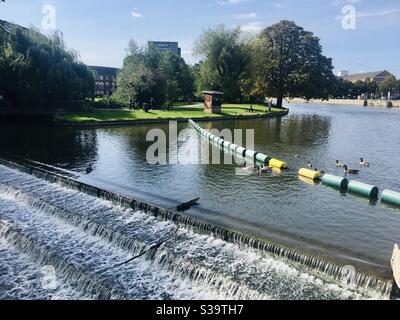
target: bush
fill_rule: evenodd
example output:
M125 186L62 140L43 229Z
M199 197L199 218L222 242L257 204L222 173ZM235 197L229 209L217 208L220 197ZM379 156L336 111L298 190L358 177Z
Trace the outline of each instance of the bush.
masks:
M127 107L127 106L122 103L114 96L109 96L111 97L106 97L100 98L95 100L94 105L93 103L94 108L101 109L121 109Z

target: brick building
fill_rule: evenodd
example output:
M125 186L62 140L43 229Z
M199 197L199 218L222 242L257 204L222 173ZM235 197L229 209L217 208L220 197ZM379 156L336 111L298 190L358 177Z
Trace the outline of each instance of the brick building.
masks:
M95 96L102 97L111 96L116 89L116 80L119 69L117 68L98 66L87 66L94 72L95 78L95 82L96 86L95 91Z

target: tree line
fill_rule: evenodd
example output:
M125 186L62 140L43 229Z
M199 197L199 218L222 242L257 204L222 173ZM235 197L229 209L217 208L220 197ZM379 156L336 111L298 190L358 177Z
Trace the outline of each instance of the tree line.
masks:
M202 90L224 91L224 100L231 103L264 101L266 96L273 96L278 98L279 107L285 97L302 95L307 98L328 98L334 86L336 79L332 72L333 68L331 59L325 57L322 53L322 48L317 37L290 21L282 21L265 29L256 37L246 38L239 29L229 29L224 26L219 26L205 31L195 43L194 53L203 59L192 67L187 66L183 60L170 53L160 52L151 48L139 49L135 43L131 42L122 70L118 76L116 97L126 104L131 99L141 103L151 97L159 103L169 99L177 99L192 96L201 97Z
M388 76L385 80L378 84L377 82L368 80L366 81L358 81L354 83L350 82L338 77L335 84L331 94L331 98L344 98L355 99L361 96L370 99L378 99L383 97L388 98L390 93L390 97L400 97L400 80L398 80L393 76Z
M374 97L384 94L400 92L400 82L391 76L379 85L374 82L363 82L351 83L333 75L332 59L324 56L319 38L292 22L284 20L266 28L255 36L249 36L241 32L240 28L229 29L222 25L206 30L194 44L194 54L200 57L200 62L191 67L179 56L169 51L163 52L152 46L140 47L132 39L129 43L123 66L117 77L117 89L112 98L118 105L142 107L145 103L160 106L178 101L188 101L202 98L202 90L224 91L224 101L232 103L248 103L263 102L266 97L277 97L277 105L281 107L284 98L301 97L306 99L353 98L365 94ZM33 29L27 29L0 21L0 104L20 108L48 108L53 109L64 108L94 97L95 85L93 74L79 59L77 52L67 48L59 31L48 37Z
M0 26L0 102L3 106L22 109L56 109L77 107L81 108L85 100L94 97L95 84L93 75L86 65L80 62L78 54L73 50L68 49L60 32L56 32L50 37L43 35L33 28L29 29L3 22Z

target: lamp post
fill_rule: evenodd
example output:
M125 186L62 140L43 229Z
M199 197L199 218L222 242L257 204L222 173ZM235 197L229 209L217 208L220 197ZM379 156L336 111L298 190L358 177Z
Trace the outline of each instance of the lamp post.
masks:
M170 109L170 91L169 93L170 87L170 80L167 80L167 109L169 113Z

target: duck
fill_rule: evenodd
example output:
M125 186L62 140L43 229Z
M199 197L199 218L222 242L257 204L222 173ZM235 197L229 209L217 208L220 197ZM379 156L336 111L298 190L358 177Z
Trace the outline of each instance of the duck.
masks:
M358 174L360 170L349 169L347 165L344 165L343 168L345 172L345 174Z
M86 174L90 174L93 170L92 166L90 163L89 165L86 169Z
M360 158L360 165L363 166L368 167L371 165L369 163L362 158Z
M309 168L313 168L313 166L311 162L312 161L308 161L308 166Z
M338 161L340 160L336 160L336 164L335 164L337 168L343 168L344 164L340 162Z

